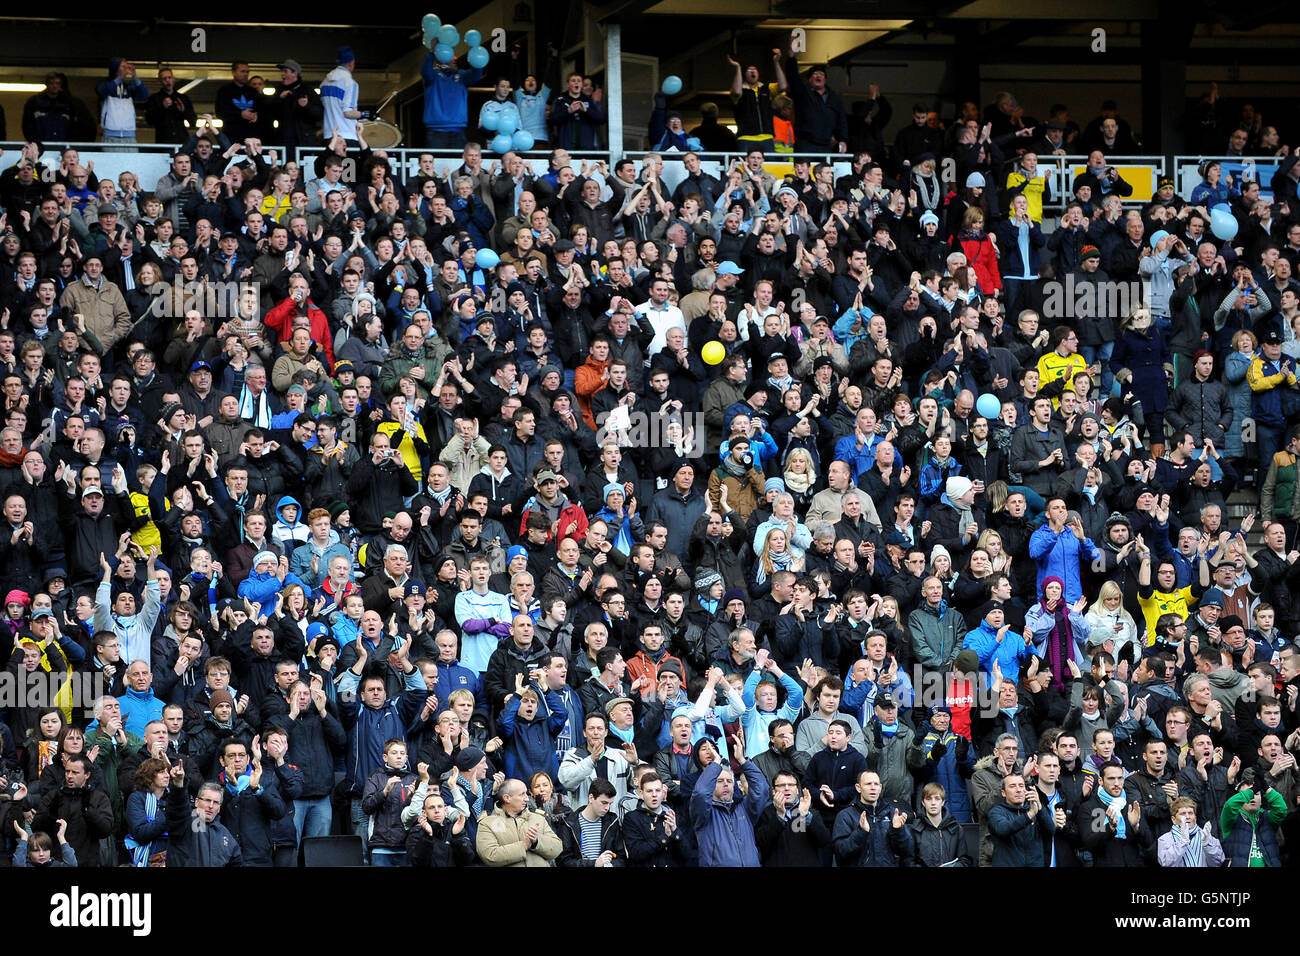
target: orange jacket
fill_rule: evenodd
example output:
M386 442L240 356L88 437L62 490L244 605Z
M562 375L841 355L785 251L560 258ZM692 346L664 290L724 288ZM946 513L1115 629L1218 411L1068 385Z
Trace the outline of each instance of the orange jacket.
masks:
M578 402L587 425L595 431L597 427L591 407L591 398L607 381L606 374L610 360L598 361L588 357L584 364L575 371L574 387L578 397Z
M640 678L649 682L651 694L657 690L657 675L660 668L667 662L675 662L684 676L686 670L682 661L668 653L656 665L649 657L643 649L627 661L627 673L632 682Z

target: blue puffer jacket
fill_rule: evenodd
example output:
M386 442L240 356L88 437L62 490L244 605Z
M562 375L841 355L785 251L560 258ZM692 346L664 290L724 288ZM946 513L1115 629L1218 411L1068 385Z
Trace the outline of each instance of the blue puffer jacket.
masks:
M1018 683L1021 662L1032 656L1032 652L1018 632L1010 628L999 643L996 630L984 620L977 627L966 634L962 645L964 649L973 649L979 656L980 668L992 677L992 662L996 661L1004 677Z
M277 594L284 588L292 584L303 586L305 593L310 593L311 589L306 587L294 573L288 572L282 582L275 573L261 573L254 571L239 585L238 594L241 598L245 597L252 603L261 605L264 614L269 614L274 608Z
M1035 530L1030 539L1029 546L1030 557L1036 562L1038 570L1037 574L1036 591L1041 595L1044 580L1052 575L1060 578L1064 584L1064 598L1068 604L1076 603L1083 594L1080 575L1080 564L1100 559L1100 552L1086 536L1081 542L1067 525L1059 533L1052 530L1046 522Z
M914 802L918 814L921 813L921 792L926 783L937 783L945 789L945 809L960 823L972 823L972 810L967 783L973 772L976 759L975 747L967 742L965 758L959 761L957 755L958 745L963 739L950 730L941 734L927 722L921 722L909 753L909 764L917 781ZM942 742L944 751L937 759L933 753L934 745Z
M755 839L754 826L770 798L770 787L764 775L752 761L747 760L742 768L749 785L749 792L742 800L734 799L726 805L715 802L714 791L718 777L724 766L723 761L715 760L698 777L691 796L691 820L696 832L699 851L699 867L757 867L761 865Z

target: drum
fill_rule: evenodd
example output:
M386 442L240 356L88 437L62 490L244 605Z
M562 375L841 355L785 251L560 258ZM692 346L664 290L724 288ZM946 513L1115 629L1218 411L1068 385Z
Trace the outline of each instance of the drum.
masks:
M358 120L358 127L368 146L373 149L389 149L397 147L401 144L403 138L401 130L396 124L379 119Z

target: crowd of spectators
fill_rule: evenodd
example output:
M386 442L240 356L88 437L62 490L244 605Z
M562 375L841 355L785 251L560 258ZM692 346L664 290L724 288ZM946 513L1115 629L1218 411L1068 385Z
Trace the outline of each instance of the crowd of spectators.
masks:
M1300 633L1300 293L1296 155L1245 118L1241 155L1286 153L1268 198L1209 163L1190 203L1167 181L1141 206L1106 157L1133 152L1137 136L1111 106L1080 130L1062 106L1038 122L1007 92L944 128L926 103L886 146L890 107L877 86L847 114L825 71L773 50L773 82L736 62L736 143L752 151L719 178L705 172L679 116L659 104L649 154L608 164L569 158L602 142L600 94L579 75L502 77L480 116L511 103L550 161L539 176L513 151L487 165L464 108L473 72L427 62L425 131L460 162L424 155L409 178L363 137L347 48L318 96L292 60L269 98L239 62L216 99L221 131L193 127L194 107L166 69L152 94L119 57L101 90L104 142L130 150L135 102L176 153L159 181L99 178L66 141L79 121L58 80L34 99L28 143L0 175L0 505L0 592L13 647L5 676L19 691L0 722L2 837L15 866L297 866L304 839L355 832L371 866L1282 866L1298 853ZM1069 150L1090 156L1057 222L1037 157ZM852 157L848 176L803 160L779 179L763 163L781 145ZM1239 227L1231 241L1214 237L1210 208L1225 202Z

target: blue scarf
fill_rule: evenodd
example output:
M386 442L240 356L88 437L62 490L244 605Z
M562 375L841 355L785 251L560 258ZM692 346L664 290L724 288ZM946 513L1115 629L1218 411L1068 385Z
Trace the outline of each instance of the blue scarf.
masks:
M1117 803L1123 808L1126 801L1123 795L1116 797L1111 796L1104 788L1098 786L1097 794L1102 803L1108 808L1113 804ZM1126 828L1127 820L1122 808L1116 825L1116 837L1119 839L1126 839Z
M152 853L153 842L144 845L140 844L128 833L124 839L124 844L130 852L133 867L147 867ZM152 793L147 793L145 799L145 814L148 821L152 822L157 816L159 801L157 796Z
M251 779L251 763L250 768L237 778L232 785L228 774L223 772L222 777L226 788L231 794L236 795L241 793L250 786Z
M709 612L710 615L716 614L719 602L718 600L706 600L703 598L697 598L698 602L702 608Z
M894 737L898 732L900 723L896 722L895 723L888 725L881 723L880 725L882 734L889 737Z
M611 723L609 726L609 733L626 743L632 743L635 735L635 727L630 727L625 730L620 730Z

